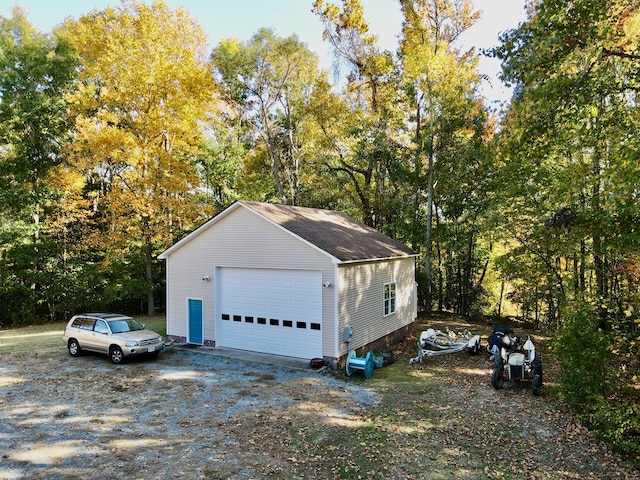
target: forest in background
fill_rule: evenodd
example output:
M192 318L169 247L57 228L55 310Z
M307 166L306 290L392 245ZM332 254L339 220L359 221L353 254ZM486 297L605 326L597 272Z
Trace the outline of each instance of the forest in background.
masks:
M615 444L637 453L640 426L638 345L640 341L639 251L640 185L640 6L638 0L531 0L526 21L501 36L499 45L487 52L462 49L457 40L480 17L470 0L397 0L403 16L398 51L383 51L369 31L359 0L309 1L334 55L334 73L319 69L317 56L294 36L283 38L266 28L246 42L227 38L208 52L202 27L186 12L157 1L150 5L132 1L66 21L51 32L37 32L19 6L0 22L0 328L60 320L77 311L113 310L149 314L164 309L164 266L156 255L235 201L241 199L341 210L418 251L418 279L421 310L451 311L464 316L514 317L557 333L565 393L593 426L602 425ZM501 59L503 80L515 88L513 98L503 112L492 111L479 96L478 57L483 54ZM621 391L634 401L616 403Z

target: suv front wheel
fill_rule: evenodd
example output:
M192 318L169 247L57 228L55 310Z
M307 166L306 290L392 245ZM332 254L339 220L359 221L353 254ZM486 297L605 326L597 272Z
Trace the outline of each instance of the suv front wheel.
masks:
M112 363L117 364L121 364L124 360L124 355L122 350L119 346L115 345L110 347L109 354L110 360L111 358Z

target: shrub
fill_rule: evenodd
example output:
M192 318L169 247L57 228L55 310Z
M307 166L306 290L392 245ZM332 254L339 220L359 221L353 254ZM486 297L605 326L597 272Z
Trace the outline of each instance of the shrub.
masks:
M599 438L610 444L615 451L623 455L636 465L640 467L640 405L636 403L627 405L609 402L603 400L594 405L590 413L581 415L581 419L594 431Z
M610 336L599 327L599 319L597 311L587 305L568 315L564 320L554 341L554 348L561 366L560 383L560 390L567 401L577 412L586 412L591 406L600 402L609 393L612 383L611 377L614 373L610 367L612 357L610 345L611 341Z
M634 396L629 390L624 372L617 368L615 353L618 347L614 330L610 332L603 330L600 314L595 308L585 306L567 316L559 329L553 345L562 369L560 376L560 390L569 405L578 415L581 421L601 439L611 445L614 450L623 455L636 465L640 465L640 405L633 400Z

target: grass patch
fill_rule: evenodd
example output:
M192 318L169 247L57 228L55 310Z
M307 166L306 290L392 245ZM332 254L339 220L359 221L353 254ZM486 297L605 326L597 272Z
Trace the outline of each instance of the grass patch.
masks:
M156 314L156 315L145 316L141 316L135 317L140 323L144 324L146 328L155 332L164 337L166 336L166 318L164 314L160 315Z
M64 343L62 337L66 322L60 322L51 324L31 326L5 330L0 330L0 354L9 353L15 353L55 348L64 347Z

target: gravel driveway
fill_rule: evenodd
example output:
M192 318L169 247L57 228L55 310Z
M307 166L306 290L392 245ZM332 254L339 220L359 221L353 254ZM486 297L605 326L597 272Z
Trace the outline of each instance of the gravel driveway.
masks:
M374 405L378 400L369 389L309 370L290 369L226 358L186 349L167 348L157 360L136 360L120 366L113 366L106 357L88 355L72 359L63 347L34 355L20 354L4 355L0 373L0 479L175 478L212 478L211 472L218 472L219 478L257 478L251 468L243 462L243 455L238 443L227 427L232 426L236 417L256 416L311 401L325 414L344 419Z
M202 349L167 348L156 360L137 360L115 367L105 356L70 357L64 346L35 354L15 353L1 355L0 374L0 479L278 479L398 479L519 479L537 480L576 479L640 479L640 474L580 425L552 392L558 370L546 348L547 337L535 336L536 346L542 349L545 366L545 384L541 396L533 397L529 385L507 385L501 390L493 390L490 381L493 365L486 354L472 356L464 352L430 358L413 366L407 361L416 354L416 341L421 329L428 327L466 329L485 335L491 327L470 324L447 316L439 323L433 318L417 324L412 338L394 348L397 361L389 367L377 369L368 381L360 375L347 379L342 372L324 373L244 361L203 353Z

